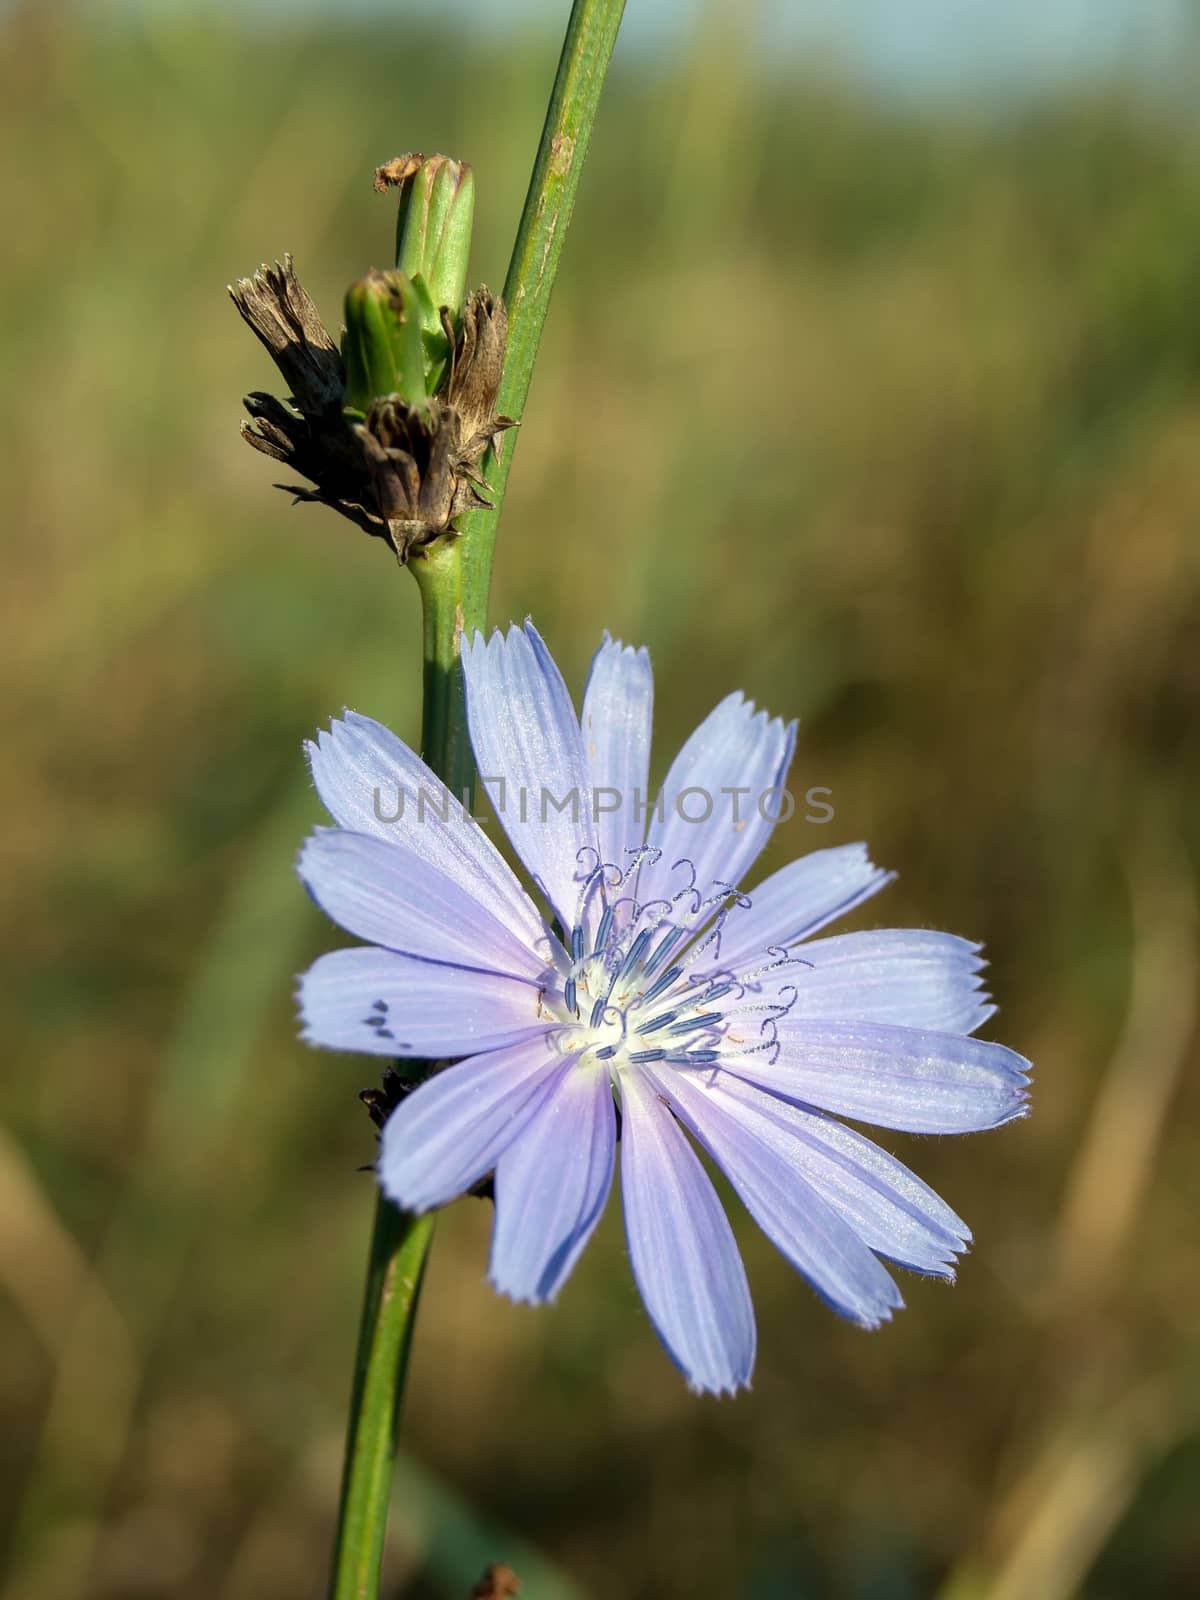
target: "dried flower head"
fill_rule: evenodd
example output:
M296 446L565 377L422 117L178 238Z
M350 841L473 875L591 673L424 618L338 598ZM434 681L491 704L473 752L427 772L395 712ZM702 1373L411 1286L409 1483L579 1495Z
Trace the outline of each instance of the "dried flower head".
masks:
M324 503L390 545L402 563L437 539L455 534L462 513L488 504L482 458L512 421L496 412L508 323L503 301L481 286L463 300L473 201L473 181L467 166L444 157L402 156L378 170L375 187L400 189L396 269L371 273L352 286L346 297L346 322L340 350L296 276L291 256L229 288L239 312L271 356L289 387L285 400L259 391L246 396L242 434L252 446L284 464L314 485L278 484L298 500Z

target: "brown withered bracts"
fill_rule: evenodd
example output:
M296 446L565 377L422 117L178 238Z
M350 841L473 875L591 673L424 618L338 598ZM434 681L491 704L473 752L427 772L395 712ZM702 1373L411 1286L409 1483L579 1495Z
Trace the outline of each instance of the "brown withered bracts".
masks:
M314 486L278 484L300 501L325 503L370 533L387 541L402 563L437 538L455 533L455 520L470 508L488 505L481 467L485 452L512 422L495 411L504 358L507 324L504 302L481 286L467 298L457 331L447 311L441 315L452 353L438 392L422 405L408 405L398 394L378 398L362 417L346 411L342 354L296 275L291 256L232 285L230 293L240 313L272 357L290 390L284 401L264 392L252 392L244 401L250 420L242 423L242 435L256 449L284 463Z

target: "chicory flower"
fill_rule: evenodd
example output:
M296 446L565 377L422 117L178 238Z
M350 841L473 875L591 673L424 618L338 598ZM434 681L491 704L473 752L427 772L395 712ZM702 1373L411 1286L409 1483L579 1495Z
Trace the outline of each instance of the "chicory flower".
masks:
M756 1345L752 1304L735 1237L697 1149L719 1166L757 1224L834 1310L868 1328L888 1320L903 1301L885 1262L947 1279L971 1235L952 1210L899 1161L838 1118L929 1135L990 1130L1025 1113L1028 1063L1009 1049L970 1036L994 1012L981 988L979 946L937 931L888 930L815 937L891 881L858 844L814 851L741 891L784 806L795 731L735 694L721 702L684 745L653 802L648 794L653 690L648 655L606 638L593 663L580 718L539 634L529 625L463 643L469 726L480 777L539 897L530 895L481 827L413 752L379 723L350 712L308 748L315 784L337 826L316 831L303 850L299 870L317 904L366 945L323 955L300 980L303 1033L314 1044L395 1058L454 1059L403 1098L384 1128L377 1173L386 1195L406 1210L438 1208L494 1173L495 1219L489 1274L495 1288L518 1301L549 1301L560 1291L605 1208L619 1157L629 1255L644 1303L667 1351L694 1389L724 1393L749 1383Z

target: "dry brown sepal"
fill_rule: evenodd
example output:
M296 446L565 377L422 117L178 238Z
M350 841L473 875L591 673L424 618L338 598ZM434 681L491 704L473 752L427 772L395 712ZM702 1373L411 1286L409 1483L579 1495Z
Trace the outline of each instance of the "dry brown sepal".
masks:
M289 254L280 265L264 266L229 289L236 307L277 365L290 390L285 401L260 391L247 396L244 403L250 418L240 429L249 444L310 481L310 485L276 484L299 501L323 503L390 545L402 564L437 539L457 534L456 521L464 512L489 505L482 465L484 456L512 421L495 413L508 331L504 302L482 286L468 296L457 331L447 311L442 321L453 351L439 392L422 405L410 406L397 394L377 399L364 416L345 410L345 374L340 351L299 281Z

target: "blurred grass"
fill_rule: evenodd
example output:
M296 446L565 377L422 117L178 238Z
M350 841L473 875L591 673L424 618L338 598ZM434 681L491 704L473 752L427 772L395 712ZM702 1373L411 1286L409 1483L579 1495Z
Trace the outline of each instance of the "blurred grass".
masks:
M836 821L781 830L769 866L802 849L865 837L902 879L871 919L949 927L989 941L1004 1037L1040 1063L1036 1118L979 1143L893 1140L973 1223L978 1245L953 1293L909 1280L909 1313L872 1339L832 1320L748 1226L741 1227L762 1330L755 1392L732 1405L697 1404L669 1372L629 1284L616 1207L558 1309L538 1314L497 1301L483 1284L487 1208L462 1203L440 1225L413 1371L407 1442L425 1468L394 1534L397 1594L458 1596L479 1553L516 1560L505 1539L537 1545L590 1596L674 1597L1167 1595L1200 1588L1195 1533L1200 1111L1193 1072L1200 630L1200 122L1101 85L1012 111L889 107L825 75L766 77L710 19L670 59L622 62L598 134L523 434L500 547L495 617L533 613L577 686L602 626L651 645L658 675L658 760L731 685L804 718L795 786L832 788ZM332 321L344 283L387 252L389 208L369 191L373 164L407 147L446 148L475 162L480 181L477 276L500 281L557 48L549 34L498 52L429 31L149 7L108 14L46 3L8 9L0 28L0 111L10 229L3 273L5 787L0 802L8 1052L0 1152L0 1535L9 1546L7 1598L288 1597L321 1592L367 1222L370 1130L353 1097L371 1066L303 1052L293 1040L289 973L331 938L290 877L291 850L317 812L298 761L299 740L348 701L416 735L418 638L414 588L368 540L269 489L270 468L236 440L239 395L272 377L222 293L226 281L287 248Z

